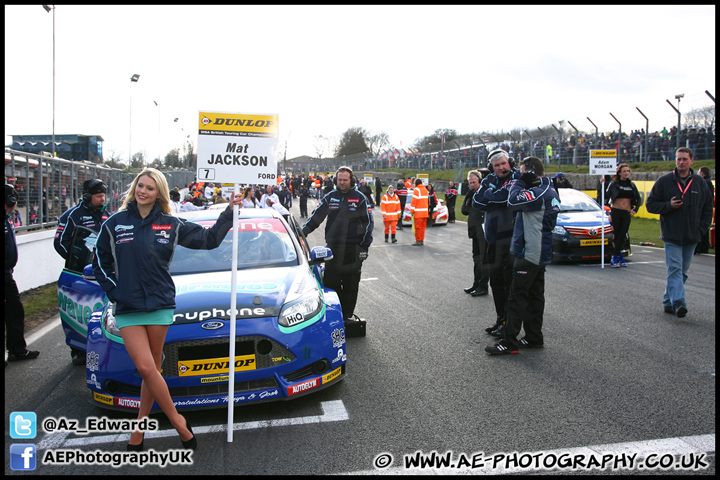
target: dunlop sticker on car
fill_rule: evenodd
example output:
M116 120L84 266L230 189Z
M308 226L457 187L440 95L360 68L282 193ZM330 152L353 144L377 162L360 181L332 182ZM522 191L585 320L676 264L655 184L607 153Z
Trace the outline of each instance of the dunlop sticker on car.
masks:
M601 245L601 239L589 239L587 240L581 240L580 243L581 246L586 246ZM608 240L606 237L604 240L604 244L608 246Z
M327 374L322 377L322 383L325 384L331 381L340 375L341 371L341 367L340 367Z
M114 405L113 397L111 396L104 395L96 392L93 392L93 396L96 401L110 405Z
M229 373L228 357L221 358L194 360L188 360L178 361L178 368L179 376L183 377L204 375ZM255 355L235 356L235 372L241 371L256 370L256 364Z

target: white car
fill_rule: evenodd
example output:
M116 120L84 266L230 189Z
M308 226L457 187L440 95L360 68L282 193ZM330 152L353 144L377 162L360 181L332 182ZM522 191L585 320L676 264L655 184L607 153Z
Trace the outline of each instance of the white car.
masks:
M433 212L432 220L428 222L428 226L437 225L447 225L449 217L448 210L444 200L438 198L438 204ZM412 216L410 212L410 199L413 198L409 196L404 209L402 217L402 222L403 226L412 226Z

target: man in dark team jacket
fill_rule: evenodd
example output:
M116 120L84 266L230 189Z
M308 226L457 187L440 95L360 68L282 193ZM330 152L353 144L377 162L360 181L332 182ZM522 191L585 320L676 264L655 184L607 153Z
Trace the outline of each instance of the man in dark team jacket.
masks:
M676 169L672 172L662 176L655 183L647 199L646 208L649 213L660 214L661 238L665 243L667 281L663 299L664 312L673 313L682 318L687 315L688 310L685 295L684 285L697 243L699 243L702 234L712 223L713 197L703 178L690 168L694 162L693 151L685 146L676 150Z
M4 294L5 310L6 344L8 355L6 362L22 360L37 358L40 352L27 350L24 335L24 309L16 283L13 277L13 272L18 260L18 251L14 227L11 216L16 206L19 195L12 186L5 184L5 235L4 239L5 247L5 263Z
M323 197L303 227L303 233L307 235L316 229L327 218L325 233L325 243L333 251L333 258L325 263L324 282L325 286L335 290L338 294L346 323L353 321L361 273L362 262L367 258L369 248L373 240L372 233L374 227L373 216L371 212L368 199L354 187L352 169L344 166L337 169L336 176L337 188Z
M551 179L544 176L544 164L538 157L530 156L525 159L521 166L521 177L513 182L510 187L507 204L509 209L517 212L514 224L511 248L511 253L514 257L511 288L507 303L507 319L502 340L494 345L486 347L486 352L493 355L516 354L521 347L542 348L544 344L542 329L545 299L545 282L544 277L546 265L551 263L553 255L553 233L560 208L560 199ZM518 341L517 337L523 327L526 335Z
M69 209L63 213L59 219L54 241L54 248L62 257L66 259L69 251L75 227L79 225L86 227L98 233L101 225L109 216L104 205L107 188L105 184L99 179L93 179L85 182L83 186L83 197L79 204ZM83 353L82 365L85 365L85 357Z
M471 170L468 174L468 184L469 188L461 208L461 213L467 216L468 236L472 239L473 271L473 284L469 287L464 289L465 293L471 294L473 296L482 296L488 294L488 287L489 279L488 268L484 264L483 259L487 246L483 228L484 216L484 212L472 207L473 197L476 192L480 187L480 183L482 179L482 174L477 170Z

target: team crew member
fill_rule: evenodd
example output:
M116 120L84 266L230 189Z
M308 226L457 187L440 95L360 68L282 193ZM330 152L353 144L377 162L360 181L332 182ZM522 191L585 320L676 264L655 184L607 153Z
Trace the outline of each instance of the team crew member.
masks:
M413 191L410 209L411 214L413 218L415 229L415 241L412 246L424 246L424 239L429 213L428 196L428 192L421 179L415 179L415 187Z
M458 194L458 191L454 182L450 181L448 187L445 192L445 199L446 205L448 209L448 223L455 223L456 218L455 211L456 202Z
M405 187L405 183L401 180L397 181L396 193L400 201L400 206L401 210L400 217L397 224L397 230L403 230L402 218L404 214L405 208L408 192L407 188Z
M518 212L515 219L511 249L514 259L511 291L508 299L507 316L503 339L494 345L485 348L486 352L493 355L516 354L519 348L542 348L544 344L542 329L545 299L544 294L544 276L546 267L552 260L553 231L560 208L559 196L550 178L544 177L544 164L538 157L526 157L521 166L521 177L511 184L508 197L508 208ZM523 327L526 335L518 341L517 337Z
M83 195L80 203L64 212L59 219L54 241L54 248L63 258L67 259L75 229L79 225L99 233L102 223L109 217L105 204L105 196L107 192L107 187L100 178L84 181L83 188ZM71 347L71 358L74 365L82 366L86 365L86 353L80 350Z
M676 152L676 167L674 171L659 178L655 183L647 199L646 208L648 212L660 215L661 237L665 244L665 250L667 277L666 287L663 297L663 304L665 313L674 313L679 317L685 317L688 312L684 284L688 277L688 271L692 261L695 248L702 234L710 226L713 216L713 196L702 177L694 173L691 167L694 162L692 149L681 146Z
M24 322L25 316L24 309L16 283L13 277L13 272L18 260L18 251L14 225L11 220L11 216L16 206L19 197L18 193L11 185L5 184L5 235L4 239L5 251L4 304L6 336L6 345L8 356L5 366L9 362L37 358L40 351L31 351L26 348L27 344L24 337Z
M354 314L357 298L362 264L368 255L368 250L373 240L372 233L374 225L373 216L366 197L354 188L353 172L348 166L341 166L335 175L337 188L323 197L303 227L303 233L307 235L317 229L326 218L325 241L333 253L333 258L325 263L324 282L325 286L335 290L338 294L346 324L346 335L349 323L351 331L357 329L358 319Z
M480 187L482 176L479 170L471 170L467 176L469 188L460 211L467 216L468 237L472 239L473 271L473 284L469 287L464 289L464 292L476 296L483 296L488 294L488 288L489 278L487 266L484 264L483 260L487 246L483 229L484 212L472 207L473 197Z
M177 412L167 386L160 372L167 327L172 323L175 306L175 286L168 268L177 245L195 249L213 249L220 245L233 223L233 204L240 206L242 202L241 194L235 195L234 200L220 215L212 228L207 229L200 225L172 215L169 203L169 189L164 175L156 169L146 167L132 182L122 207L104 223L97 239L93 270L98 282L114 305L115 317L128 353L142 379L138 421L149 415L154 402L158 404L180 436L184 448L195 449L197 442L186 419ZM127 449L133 451L143 450L143 433L135 430L131 435Z
M274 191L273 187L271 185L267 185L264 193L261 198L259 208L273 208L273 204L281 204L278 196Z
M625 163L622 163L617 166L616 175L613 176L614 180L608 187L609 202L611 206L611 223L613 228L614 242L613 255L611 259L611 267L627 267L622 251L629 228L632 216L635 215L642 204L642 199L634 182L629 179L631 171L629 165Z
M104 204L107 188L101 179L92 179L83 183L83 196L81 201L75 206L64 212L59 219L54 241L54 248L65 260L67 258L75 228L78 224L99 233L101 224L109 217ZM85 364L83 354L83 365Z
M502 328L506 317L507 303L512 277L513 260L510 254L510 245L513 233L514 213L508 208L507 203L511 181L520 177L520 172L514 167L514 162L504 150L496 149L489 153L488 160L492 166L492 173L483 179L480 188L473 197L473 208L485 211L484 228L485 239L488 245L483 262L489 265L489 276L497 317L494 325L485 329L487 333L499 338L503 337Z
M392 243L396 243L396 229L397 221L401 214L400 207L400 201L394 190L394 186L388 185L386 193L382 196L381 205L381 209L383 218L385 238L385 242L387 243L390 232L392 236Z

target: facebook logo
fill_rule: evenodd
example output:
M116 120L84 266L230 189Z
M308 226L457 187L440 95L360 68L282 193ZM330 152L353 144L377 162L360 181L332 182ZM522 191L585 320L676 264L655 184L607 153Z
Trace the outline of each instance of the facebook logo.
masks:
M32 444L11 444L10 449L10 466L12 470L28 471L36 469L37 463L36 456L37 458L37 452L36 445Z
M10 437L16 439L34 439L36 435L37 420L35 412L12 412L10 415Z

